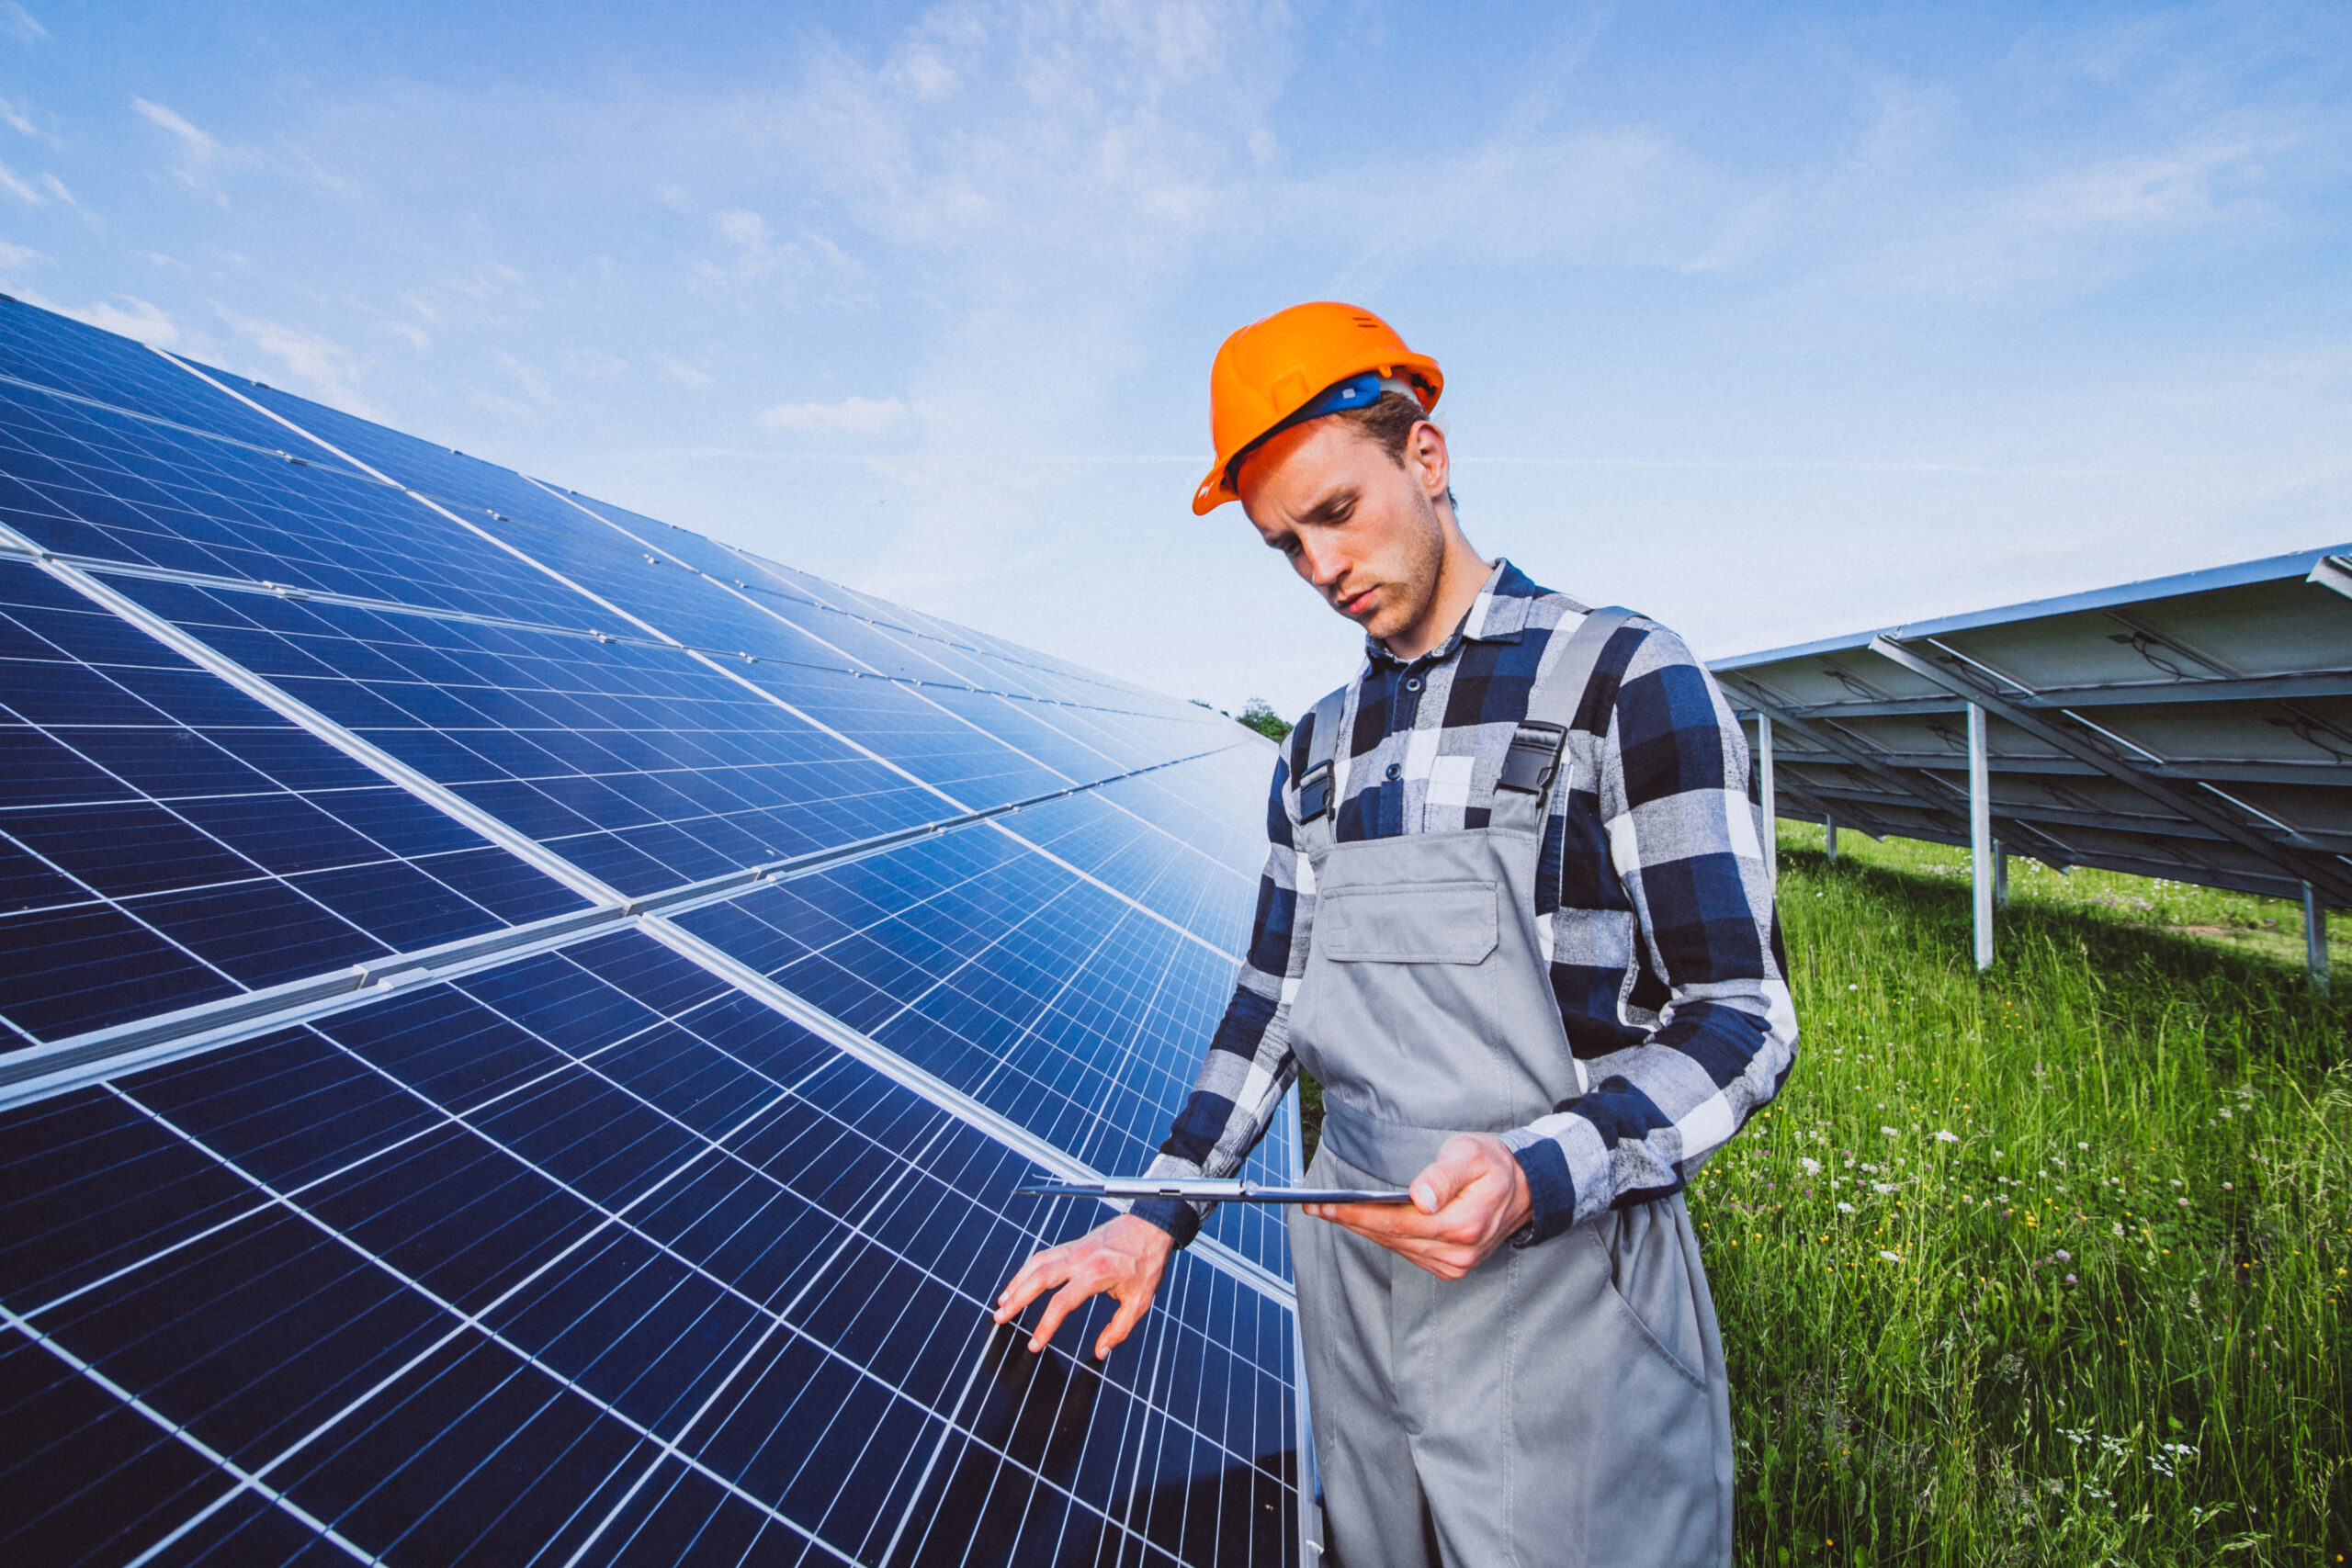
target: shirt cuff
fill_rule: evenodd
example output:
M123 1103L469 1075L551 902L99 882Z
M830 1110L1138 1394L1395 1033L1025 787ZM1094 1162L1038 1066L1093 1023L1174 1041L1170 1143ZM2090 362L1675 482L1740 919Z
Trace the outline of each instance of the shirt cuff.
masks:
M1183 1200L1160 1198L1136 1201L1128 1212L1132 1214L1169 1233L1176 1248L1183 1248L1196 1236L1203 1221L1192 1203Z
M1503 1143L1510 1148L1528 1181L1532 1205L1531 1222L1509 1239L1513 1247L1535 1246L1573 1227L1577 1211L1577 1187L1559 1142L1523 1129L1503 1134Z

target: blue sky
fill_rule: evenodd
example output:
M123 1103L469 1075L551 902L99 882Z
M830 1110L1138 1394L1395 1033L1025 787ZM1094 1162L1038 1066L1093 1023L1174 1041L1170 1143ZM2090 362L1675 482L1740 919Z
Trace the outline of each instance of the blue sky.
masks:
M581 6L0 3L0 288L890 596L1224 707L1261 694L1295 712L1350 671L1356 638L1261 547L1235 509L1196 521L1186 502L1206 458L1205 367L1230 328L1303 298L1367 303L1443 364L1464 520L1474 543L1589 601L1627 603L1676 625L1708 657L2352 537L2352 6L1145 5Z

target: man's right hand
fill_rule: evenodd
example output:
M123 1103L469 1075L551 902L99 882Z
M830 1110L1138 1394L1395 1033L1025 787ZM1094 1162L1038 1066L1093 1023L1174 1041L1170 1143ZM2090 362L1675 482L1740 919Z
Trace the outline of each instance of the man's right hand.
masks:
M1120 1304L1096 1342L1093 1354L1100 1360L1125 1338L1148 1310L1174 1245L1170 1234L1147 1221L1122 1213L1077 1241L1035 1253L1001 1294L993 1320L1001 1325L1013 1318L1045 1291L1058 1286L1027 1346L1034 1354L1044 1349L1068 1314L1094 1294L1109 1292Z

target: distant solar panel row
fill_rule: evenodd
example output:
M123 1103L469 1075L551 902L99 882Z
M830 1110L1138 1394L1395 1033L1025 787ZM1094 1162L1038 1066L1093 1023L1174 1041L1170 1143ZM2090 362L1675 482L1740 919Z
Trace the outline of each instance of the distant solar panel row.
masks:
M1101 1370L989 1330L985 1305L1027 1249L1094 1223L1085 1211L1009 1195L1036 1172L1139 1168L1176 1108L1230 986L1254 888L1268 750L1216 716L861 596L652 521L0 299L0 1475L30 1506L0 1521L0 1556L47 1562L1296 1562L1298 1443L1286 1245L1279 1218L1226 1211L1178 1269L1145 1336ZM1260 1177L1292 1174L1295 1134L1284 1129L1253 1157Z
M1995 831L2007 847L2062 868L2078 863L2293 898L2307 882L2324 905L2352 904L2352 570L2350 545L1719 660L1713 668L1736 699L1771 716L1782 814L1945 842L1967 843L1967 708L1984 709Z

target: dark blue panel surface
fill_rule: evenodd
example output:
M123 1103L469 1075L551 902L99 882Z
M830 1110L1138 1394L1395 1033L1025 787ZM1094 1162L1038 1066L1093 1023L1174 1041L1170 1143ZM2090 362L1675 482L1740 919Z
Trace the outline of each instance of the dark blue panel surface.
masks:
M1245 875L1199 852L1193 844L1110 797L1108 787L1018 812L1005 820L1012 833L1159 914L1223 951L1238 953L1247 942L1257 890L1256 869Z
M305 457L325 457L279 423L209 386L162 355L132 340L0 296L0 374L128 411L271 449L289 450ZM232 383L249 391L252 384L239 378Z
M185 660L32 565L0 563L0 1014L25 1038L54 1038L583 907L578 896Z
M1182 1107L1233 986L1236 961L1038 855L1006 834L984 827L941 837L676 917L688 930L992 1109L1108 1174L1141 1174ZM1267 1211L1234 1205L1213 1215L1212 1233L1281 1273L1289 1268L1280 1217ZM1259 1179L1288 1180L1292 1152L1286 1132L1277 1128L1252 1156L1249 1173Z
M624 892L641 894L959 814L965 802L925 788L695 659L671 649L136 581L125 590L311 706Z
M140 569L102 580L489 814L633 896L1072 787L1079 795L695 911L694 930L959 1091L920 1099L636 930L365 1000L231 1045L0 1111L0 1463L9 1488L0 1561L186 1563L1293 1562L1296 1459L1290 1312L1199 1255L1179 1256L1143 1328L1104 1368L1073 1359L1108 1314L1095 1302L1037 1359L985 1314L1023 1255L1096 1224L1103 1209L1011 1196L1039 1172L983 1130L1008 1121L1103 1170L1141 1169L1182 1100L1227 994L1256 868L1267 756L1219 716L240 379L230 395L139 345L0 299L0 518L42 547ZM30 564L0 564L0 1052L582 907L580 899L433 808ZM1288 1270L1283 1214L1233 1205L1208 1234L1278 1274ZM1286 1177L1295 1153L1278 1129L1249 1169ZM278 585L265 592L166 580L176 572Z
M680 1562L718 1548L775 1561L944 1562L943 1511L978 1507L952 1539L956 1562L1029 1562L1047 1541L1069 1562L1290 1562L1295 1427L1288 1313L1183 1254L1138 1335L1099 1370L1056 1350L1034 1359L986 1316L996 1290L1031 1247L1085 1229L1101 1211L1011 1197L1026 1163L635 934L586 943L0 1116L0 1168L58 1168L88 1202L33 1216L13 1184L0 1201L0 1235L36 1222L53 1234L39 1257L0 1252L0 1298L24 1332L0 1346L0 1395L21 1418L0 1424L0 1462L22 1494L56 1502L6 1522L0 1551L49 1562L120 1562L156 1547L164 1562L293 1562L331 1532L361 1554L441 1563ZM191 1196L129 1223L107 1196L133 1179ZM1104 1320L1098 1305L1063 1331L1073 1347Z
M494 543L467 531L398 491L330 463L308 464L0 382L0 520L47 549L64 554L576 627L609 623L612 615Z

